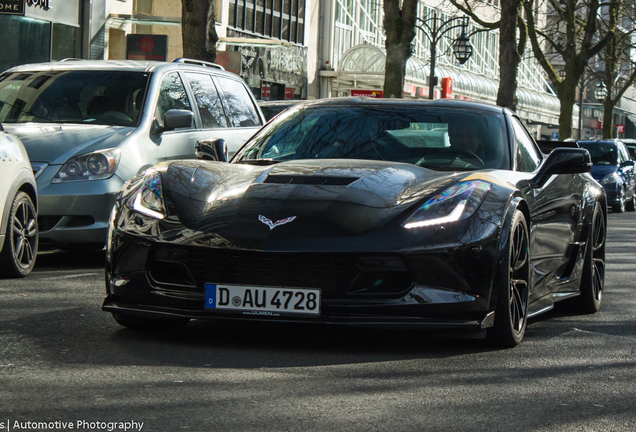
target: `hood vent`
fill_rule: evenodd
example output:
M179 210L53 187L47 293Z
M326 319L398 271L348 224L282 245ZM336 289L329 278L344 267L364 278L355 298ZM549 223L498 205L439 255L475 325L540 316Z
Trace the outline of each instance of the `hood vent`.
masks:
M293 184L314 185L337 186L346 186L354 182L360 178L356 177L344 177L322 176L285 175L269 175L263 183L280 184Z

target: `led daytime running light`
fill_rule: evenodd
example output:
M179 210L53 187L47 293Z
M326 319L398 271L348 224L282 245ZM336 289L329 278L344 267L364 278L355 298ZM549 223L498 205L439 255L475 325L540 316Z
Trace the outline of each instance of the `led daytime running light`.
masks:
M464 200L459 203L451 213L447 216L435 219L416 222L410 222L405 224L404 228L410 229L415 228L435 225L457 221L461 216L466 206L467 201Z
M161 213L148 208L144 207L142 203L142 192L139 192L136 197L133 203L133 209L138 212L156 219L162 219L166 216Z
M163 198L163 191L161 178L161 174L156 171L148 171L139 190L134 199L132 205L133 210L150 217L161 220L167 216L166 207Z

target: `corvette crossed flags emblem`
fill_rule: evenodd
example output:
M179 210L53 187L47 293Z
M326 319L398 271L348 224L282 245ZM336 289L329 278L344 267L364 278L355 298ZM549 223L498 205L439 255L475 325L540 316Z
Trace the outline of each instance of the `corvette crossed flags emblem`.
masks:
M294 216L279 220L275 222L273 222L269 219L261 215L259 215L259 221L260 221L266 225L272 230L277 226L282 225L288 223L292 221L297 217L295 216Z

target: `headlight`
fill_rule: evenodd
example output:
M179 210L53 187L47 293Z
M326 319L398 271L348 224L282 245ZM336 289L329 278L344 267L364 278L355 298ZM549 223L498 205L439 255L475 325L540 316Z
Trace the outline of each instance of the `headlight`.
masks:
M448 188L439 194L429 200L417 210L403 223L403 227L408 229L436 225L453 222L465 219L471 216L478 208L492 185L485 182L476 180L458 183Z
M110 149L86 154L71 158L65 163L52 180L52 183L56 183L77 181L98 180L108 179L114 174L119 162L121 153L120 149Z
M614 172L603 177L600 182L603 185L608 185L614 183L619 184L621 183L621 179L619 175L615 172Z
M161 173L157 171L149 171L146 174L142 184L137 193L133 195L132 208L136 211L147 216L157 219L164 219L167 215L166 207L163 195Z

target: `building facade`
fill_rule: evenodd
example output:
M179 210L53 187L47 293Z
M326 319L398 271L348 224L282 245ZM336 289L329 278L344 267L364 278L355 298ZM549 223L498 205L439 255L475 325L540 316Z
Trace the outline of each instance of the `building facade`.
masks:
M73 57L81 57L82 35L81 25L82 9L82 3L78 0L2 0L0 10L0 71L25 63L43 62Z
M368 0L221 0L216 3L216 26L219 37L217 62L245 79L257 99L311 99L357 95L382 95L385 61L382 2ZM25 14L21 16L0 14L0 22L15 29L20 38L11 38L6 32L0 48L0 68L5 69L17 64L74 57L97 59L123 59L127 57L127 38L131 35L155 35L167 38L167 62L181 56L181 0L4 0L25 3ZM495 103L499 84L499 35L497 31L480 32L473 22L466 29L455 28L437 42L435 98L440 97ZM559 102L532 55L526 55L520 67L517 94L519 114L535 137L549 139L552 131L558 130ZM408 61L404 98L428 98L431 57L431 43L422 24L417 30L413 56ZM445 1L421 0L417 15L424 21L438 18L444 22L461 15ZM463 30L469 34L474 53L465 64L459 64L452 53L452 45ZM496 18L499 13L499 0L484 0L482 7L484 14Z

